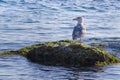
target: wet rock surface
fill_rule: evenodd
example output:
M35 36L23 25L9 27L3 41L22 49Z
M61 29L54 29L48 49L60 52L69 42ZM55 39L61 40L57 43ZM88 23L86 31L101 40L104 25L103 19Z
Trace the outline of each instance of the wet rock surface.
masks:
M18 50L8 51L7 51L0 53L1 55L12 54L16 54L24 56L31 61L34 62L47 65L51 65L58 66L58 65L67 66L82 67L87 66L101 66L114 63L119 63L120 61L120 59L115 57L99 47L105 47L105 45L101 44L97 44L98 49L92 46L84 44L85 43L74 42L70 40L60 40L62 41L50 42L43 42L45 43L36 44L29 46L24 47ZM95 43L94 45L96 45Z
M69 41L70 40L61 40L63 41L53 42L48 42L40 44L40 46L36 48L29 51L27 55L27 58L32 61L35 62L41 63L47 65L58 65L73 66L77 67L84 66L89 66L100 65L104 65L112 63L116 63L120 61L120 60L111 55L102 49L99 49L82 43Z

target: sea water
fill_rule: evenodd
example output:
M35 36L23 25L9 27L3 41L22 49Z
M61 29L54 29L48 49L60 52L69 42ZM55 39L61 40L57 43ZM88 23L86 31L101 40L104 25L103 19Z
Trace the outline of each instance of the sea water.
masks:
M83 16L85 20L85 25L87 30L87 34L83 37L83 42L88 43L100 41L104 42L109 41L110 43L117 42L117 44L114 44L115 48L118 49L117 52L119 58L120 49L119 51L120 47L118 43L120 43L120 0L0 0L0 51L19 49L19 48L33 44L41 42L52 41L54 41L66 39L71 39L71 35L73 30L73 28L76 24L76 22L72 20L74 18L79 16ZM102 69L96 72L96 71L81 70L74 68L69 68L58 66L48 66L32 63L30 62L25 58L21 56L13 55L9 55L11 56L0 56L0 80L54 80L119 80L120 72L120 64L111 65L103 67L102 68ZM112 49L114 48L113 46Z

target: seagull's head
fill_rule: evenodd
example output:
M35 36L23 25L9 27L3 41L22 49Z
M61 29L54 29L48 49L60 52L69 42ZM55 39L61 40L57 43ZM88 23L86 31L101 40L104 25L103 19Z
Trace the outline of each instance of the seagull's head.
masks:
M73 20L80 22L78 23L83 23L83 17L76 17L78 18L74 18Z

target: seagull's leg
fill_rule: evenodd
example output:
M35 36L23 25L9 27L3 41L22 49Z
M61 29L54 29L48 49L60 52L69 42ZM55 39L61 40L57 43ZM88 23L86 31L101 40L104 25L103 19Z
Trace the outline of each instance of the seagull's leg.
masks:
M76 43L77 39L77 36L74 36L73 38L73 42L74 40Z
M77 38L73 39L74 42L78 41L77 40Z
M82 42L82 38L80 36L80 42Z

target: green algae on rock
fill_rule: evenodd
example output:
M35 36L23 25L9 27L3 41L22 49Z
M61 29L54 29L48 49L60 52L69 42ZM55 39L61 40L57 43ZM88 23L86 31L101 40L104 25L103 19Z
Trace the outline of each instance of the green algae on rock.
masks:
M16 50L10 50L2 52L0 52L0 55L9 55L14 54L19 55L26 56L29 51L39 46L39 44L32 44L34 45L24 47L20 49Z
M120 59L116 58L105 51L101 49L96 48L82 43L70 41L71 40L60 40L62 41L52 42L47 42L39 44L39 47L37 47L33 49L28 52L27 57L29 60L43 64L50 65L58 65L73 66L77 67L84 66L89 66L100 65L104 65L113 63L117 63L120 62Z
M38 44L30 45L32 46L27 46L15 51L16 50L7 51L0 53L0 54L4 55L9 54L18 54L26 57L31 61L36 62L41 64L50 65L55 65L72 66L76 67L87 66L104 65L115 63L119 63L120 61L120 59L115 57L112 55L101 49L81 43L77 42L74 42L70 40L60 40L62 41L50 42L46 42Z
M7 55L16 54L17 51L13 50L7 50L9 51L0 52L0 55Z

